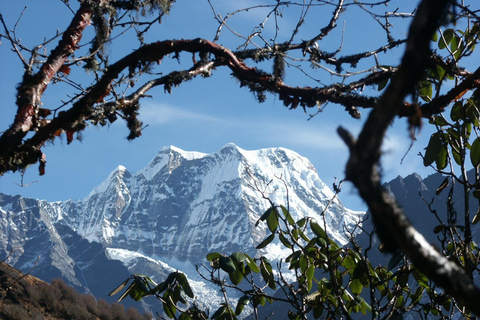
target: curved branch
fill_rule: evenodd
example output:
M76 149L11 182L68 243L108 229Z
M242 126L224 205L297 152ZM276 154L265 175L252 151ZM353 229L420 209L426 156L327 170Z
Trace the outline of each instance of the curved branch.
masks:
M422 117L429 118L433 115L438 114L444 111L447 106L452 102L462 97L468 91L476 88L480 88L480 67L475 72L466 76L463 81L454 87L445 94L438 97L428 103L424 104L419 107ZM406 105L399 111L399 116L402 117L406 116L407 117L413 116L418 113L415 107Z
M380 149L385 132L393 119L400 113L404 97L412 92L429 57L430 50L429 46L430 40L450 1L446 0L423 0L411 25L405 53L399 70L371 113L359 137L358 141L354 141L346 134L346 130L339 128L339 133L349 145L351 154L346 169L347 178L354 183L363 199L367 202L380 237L389 251L402 250L406 255L424 274L443 288L461 304L466 306L475 313L480 314L480 305L478 301L480 291L462 269L435 250L424 238L421 234L417 232L406 218L402 210L391 196L383 189L377 169L380 156Z
M9 157L17 146L21 144L22 139L27 135L28 131L34 130L37 125L37 121L41 96L53 77L60 69L69 56L76 50L82 36L83 31L89 24L92 13L92 8L89 1L83 1L80 7L56 48L52 51L47 60L36 74L32 75L30 70L26 70L22 82L18 87L17 102L17 112L13 123L8 130L6 130L0 138L0 168L9 164L14 166L16 161L12 161L13 157ZM9 163L5 163L6 155ZM0 170L0 175L5 171Z
M248 66L231 51L213 42L202 39L193 40L168 40L145 45L111 65L101 78L96 83L86 90L85 94L68 110L59 112L57 116L42 126L38 126L34 135L22 144L21 141L31 126L19 131L23 133L12 145L11 133L7 131L0 139L0 174L35 163L42 156L40 149L46 141L54 138L59 132L66 131L71 133L83 130L86 125L85 121L89 119L95 111L94 106L103 100L109 93L112 84L127 67L131 74L138 67L150 63L159 62L167 55L180 52L203 53L211 53L216 57L215 66L225 65L232 70L234 76L239 79L242 86L251 84L260 86L260 90L268 91L279 95L285 105L295 109L299 104L303 107L312 107L320 103L328 101L344 105L353 116L360 117L356 107L372 108L376 102L376 98L355 94L349 91L347 87L330 86L321 88L301 87L293 87L286 84L275 76ZM36 122L37 116L32 108L32 113L28 115L32 124ZM31 94L36 99L38 95ZM4 147L7 143L9 147Z

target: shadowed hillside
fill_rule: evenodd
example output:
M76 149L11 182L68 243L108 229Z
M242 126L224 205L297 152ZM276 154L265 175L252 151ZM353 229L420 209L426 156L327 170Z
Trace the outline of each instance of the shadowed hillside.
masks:
M144 320L153 318L152 314L147 314L141 315L138 311L132 308L125 310L124 306L117 304L109 304L103 300L96 300L92 295L80 294L72 288L68 286L61 280L54 280L49 284L35 277L24 274L5 263L1 261L0 266L0 319L11 320L45 319L45 320L64 319L91 320L111 320L115 319L128 320Z

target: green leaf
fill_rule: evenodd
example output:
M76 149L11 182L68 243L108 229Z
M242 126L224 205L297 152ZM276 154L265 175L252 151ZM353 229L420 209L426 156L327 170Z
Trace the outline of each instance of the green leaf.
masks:
M267 217L267 225L270 231L273 232L277 229L278 225L278 219L277 212L275 207L271 207L274 209L272 209Z
M442 170L447 166L448 162L448 152L446 147L442 145L440 149L440 151L435 161L436 162L436 166L438 170Z
M235 272L229 273L229 277L231 282L235 285L238 285L243 279L248 269L246 270L245 271L245 266L243 262L245 259L244 253L236 252L230 256L231 259L234 264L235 268Z
M179 302L183 304L187 304L187 302L184 297L184 292L180 285L175 285L174 288L173 293L171 296L173 301L175 305Z
M439 37L438 44L438 48L442 50L443 49L444 49L451 43L454 33L452 29L447 29L441 34L443 34L443 38L442 36Z
M287 209L287 208L282 205L280 207L282 211L282 212L286 219L289 225L294 225L294 221L292 217Z
M453 148L452 149L452 155L454 160L456 164L460 166L461 164L461 156L459 152Z
M437 159L442 151L441 149L446 147L443 146L443 145L438 132L433 134L432 134L429 142L426 148L426 150L424 158L424 166L430 166L433 162L437 161Z
M302 254L302 252L303 251L300 250L296 251L289 255L285 260L287 262L292 262L298 260Z
M448 122L443 118L445 117L439 116L432 116L432 117L429 121L429 123L434 124L440 126L444 126L448 125Z
M477 212L472 221L473 226L474 225L477 224L480 220L480 207Z
M301 318L301 316L300 315L289 310L287 315L288 315L289 320L300 320Z
M160 293L166 290L173 282L176 278L176 272L173 272L169 274L165 281L156 286L155 288L150 291L152 294L156 293Z
M319 319L321 316L324 310L323 304L319 303L318 303L314 306L313 311L313 315L315 319Z
M367 311L371 313L372 312L372 308L363 298L359 297L356 298L360 301L360 310L365 316L367 313Z
M162 303L165 314L171 319L173 319L175 315L176 311L176 307L169 301L169 303L165 303L165 302ZM165 300L165 297L164 298Z
M308 290L306 291L310 292L312 288L313 282L313 280L315 269L314 265L310 265L306 271L306 275Z
M436 65L436 68L437 80L441 81L444 78L446 71L444 68L438 65Z
M452 301L451 299L447 299L442 303L442 307L443 306L445 310L450 311L452 306Z
M465 47L465 45L463 41L460 37L456 36L455 36L451 44L452 51L455 58L457 60L460 58L464 51Z
M356 263L354 257L350 256L352 255L347 255L344 259L342 263L342 264L347 270L352 269L355 267ZM349 250L350 252L350 249Z
M399 251L400 252L394 253L389 262L387 271L390 271L396 267L403 259L403 252Z
M368 269L366 262L362 260L358 262L358 263L355 267L352 277L354 279L358 279L363 276Z
M459 48L459 46L462 41L462 39L456 34L454 34L450 43L450 48L452 52L454 55L454 57L456 52Z
M261 295L254 295L252 298L252 302L254 306L256 306L260 305L264 306L266 302L265 296Z
M299 265L302 272L305 272L309 265L308 259L309 258L304 255L301 255L301 256L299 260Z
M260 268L261 274L264 280L270 288L276 290L276 284L275 284L273 272L270 261L266 258L265 257L261 257L261 261Z
M480 123L479 120L480 115L480 111L477 106L478 101L470 98L471 99L467 99L467 105L465 113L466 116L469 120L475 127L479 127Z
M207 254L206 258L208 261L212 261L220 257L221 255L220 253L215 252Z
M115 289L111 292L110 291L109 296L115 295L116 294L121 291L132 278L130 277L127 279Z
M267 218L272 212L273 211L275 211L275 207L273 206L269 208L268 208L257 221L255 226L259 226L258 225L260 221L265 221Z
M298 240L299 236L299 229L297 228L293 228L291 232L292 237L296 240Z
M409 277L409 273L405 268L401 270L404 271L397 274L396 283L401 289L404 289L407 285Z
M223 306L221 307L212 315L212 319L218 319L225 313L226 309L226 308L227 307Z
M244 308L250 301L249 297L246 295L245 295L241 297L238 302L235 311L235 315L240 315L242 312Z
M179 318L179 320L192 320L191 316L187 313L185 312L181 314Z
M447 176L436 190L435 194L438 196L447 186L448 188L449 183L449 179Z
M270 235L257 246L256 249L261 249L265 247L273 241L274 239L275 234L273 233Z
M441 225L437 225L434 229L433 232L436 234L440 233L441 231L445 229L445 226Z
M132 282L128 288L126 290L119 298L117 301L118 302L122 301L130 292L134 287L135 286L135 282Z
M248 255L247 254L243 254L245 255L247 264L253 272L258 273L260 272L260 270L253 259Z
M306 218L305 217L297 221L298 228L299 226L300 228L304 226L306 222Z
M461 119L462 119L463 115L462 108L463 110L463 105L462 101L458 100L459 101L456 101L452 107L450 114L450 119L451 117L452 121L457 121Z
M414 278L421 287L427 288L428 286L428 278L422 273L416 269L414 269L412 273L412 274Z
M480 199L480 191L479 189L475 189L473 192L473 196L477 199Z
M180 272L177 272L176 274L176 278L178 282L184 291L187 296L193 299L194 297L194 295L189 283L186 277L186 275Z
M298 229L298 233L303 240L307 242L308 242L312 239L309 239L307 235L300 229Z
M480 163L480 138L476 138L472 144L470 151L470 156L471 162L474 167L477 167Z
M321 238L316 238L317 240L317 245L321 248L325 248L327 245L327 241L325 239Z
M233 261L228 257L224 256L221 256L219 259L220 268L226 272L228 273L232 273L236 271L236 268Z
M230 257L234 260L239 264L243 262L246 258L245 254L244 254L241 252L234 252Z
M327 235L323 228L314 220L312 220L314 219L310 220L310 226L315 235L320 238L327 239Z
M244 277L241 271L237 269L235 272L229 273L229 278L231 282L235 285L236 285L240 284Z
M284 235L285 234L281 233L279 235L280 242L281 241L284 246L290 249L293 247L291 243L289 241Z
M389 78L386 78L379 82L377 86L377 90L380 91L384 89L388 83L389 82Z
M142 291L146 293L148 293L150 290L147 286L146 280L138 276L134 278L134 280L138 289L138 290Z
M420 300L424 291L424 287L420 286L416 289L415 293L411 296L412 301L411 303L412 305L416 305Z
M420 81L418 85L418 93L419 95L424 101L429 102L431 101L432 96L433 92L432 83L426 80L422 80L424 81Z
M360 295L363 289L363 285L361 283L359 279L353 279L350 284L350 288L352 292L352 294L356 296Z

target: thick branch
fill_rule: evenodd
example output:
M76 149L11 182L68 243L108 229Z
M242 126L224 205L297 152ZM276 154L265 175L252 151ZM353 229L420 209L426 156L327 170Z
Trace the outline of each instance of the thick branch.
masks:
M480 314L480 305L478 301L480 291L458 266L436 251L412 226L394 200L381 186L380 178L377 168L380 156L380 148L386 131L391 122L400 112L405 96L413 92L415 84L420 78L421 74L429 58L429 46L430 40L441 19L448 4L449 0L423 0L420 5L410 28L406 50L400 68L394 76L390 85L380 99L377 106L372 111L361 133L357 143L346 137L351 153L346 170L347 178L353 182L368 205L370 209L380 237L388 249L393 250L399 249L426 275L442 287L461 304L466 306L475 313ZM340 135L347 137L344 130L339 128Z
M461 98L466 92L475 88L480 88L480 67L475 72L466 76L463 81L451 89L446 94L442 95L428 103L421 105L420 109L423 118L429 118L433 115L438 114L444 111L445 109L451 102ZM416 115L417 111L412 107L405 106L399 113L399 117Z
M46 141L53 139L58 132L65 131L74 132L82 130L86 125L85 121L89 120L95 110L94 106L109 94L111 85L126 68L131 71L140 66L154 62L159 62L167 55L184 51L193 53L200 52L208 52L213 54L216 58L215 64L228 66L243 85L248 84L257 84L264 90L278 94L285 104L295 108L299 105L313 107L319 102L328 101L345 105L352 115L358 115L353 111L357 107L373 108L377 99L348 92L347 88L341 88L334 86L321 88L299 87L292 87L272 75L248 66L229 50L213 42L201 39L192 40L169 40L146 45L126 56L110 66L100 80L86 90L85 94L68 110L61 112L53 119L43 126L36 128L37 132L21 145L21 139L25 136L26 132L19 130L24 134L13 142L9 130L0 139L0 174L35 163L41 155L40 149ZM4 147L7 143L9 147Z
M0 159L5 159L5 156L10 155L30 130L34 130L37 124L37 120L41 96L53 77L62 66L66 60L76 49L82 36L82 32L89 23L92 12L92 8L88 1L83 1L80 7L56 48L52 51L47 60L36 74L32 75L31 70L27 70L24 75L22 82L18 87L17 102L17 112L14 122L10 127L0 138ZM2 161L0 161L0 168L3 167Z

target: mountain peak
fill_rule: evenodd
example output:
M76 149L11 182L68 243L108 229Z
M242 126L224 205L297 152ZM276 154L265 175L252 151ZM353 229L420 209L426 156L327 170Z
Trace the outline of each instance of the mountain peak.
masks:
M156 157L160 155L171 154L179 154L184 158L187 160L191 160L201 158L208 154L200 152L194 151L186 151L175 146L171 145L169 146L164 146L157 155Z
M230 143L232 142L225 144L221 149L221 150L226 149L241 149L234 143Z
M101 184L95 187L90 193L87 197L91 197L92 195L97 194L104 193L111 184L116 184L126 178L130 178L131 176L126 167L122 165L118 165Z
M202 158L208 154L194 151L185 151L172 145L169 146L164 146L160 151L150 162L146 167L137 172L137 176L138 175L142 174L147 180L151 180L158 173L163 169L166 168L170 174L176 168L185 160L192 160Z
M72 247L72 243L80 243L71 236L59 237L61 229L70 230L78 236L102 249L106 247L110 258L121 260L131 273L150 274L153 269L165 275L168 266L183 266L197 265L202 263L209 252L227 253L242 251L254 256L261 253L274 262L291 254L288 248L283 249L277 240L265 251L257 251L256 246L270 233L266 222L257 223L260 217L271 205L266 196L274 203L288 205L293 220L298 220L307 216L325 223L327 231L332 239L343 245L347 243L345 229L353 231L365 213L346 209L319 177L309 160L295 152L284 148L266 148L258 150L244 150L230 142L220 150L209 154L182 150L173 146L164 147L143 169L131 175L124 166L119 166L86 198L75 201L48 203L44 202L35 209L34 203L28 205L28 212L49 228L37 228L46 246L52 243L51 239L61 239L54 262L56 268L62 268L64 277L83 284L85 280L81 274L90 261L84 258L76 264L79 252L85 251L83 246ZM25 225L31 228L31 223L4 221L1 235ZM0 213L12 212L15 207L12 202L0 199ZM29 255L19 256L19 265L27 267L33 265L31 251L26 251ZM7 217L18 218L25 217L26 208L19 208L20 214L8 214ZM40 237L29 243L31 250L37 250ZM17 243L27 243L25 233L19 233ZM82 276L77 279L73 277L77 272Z

